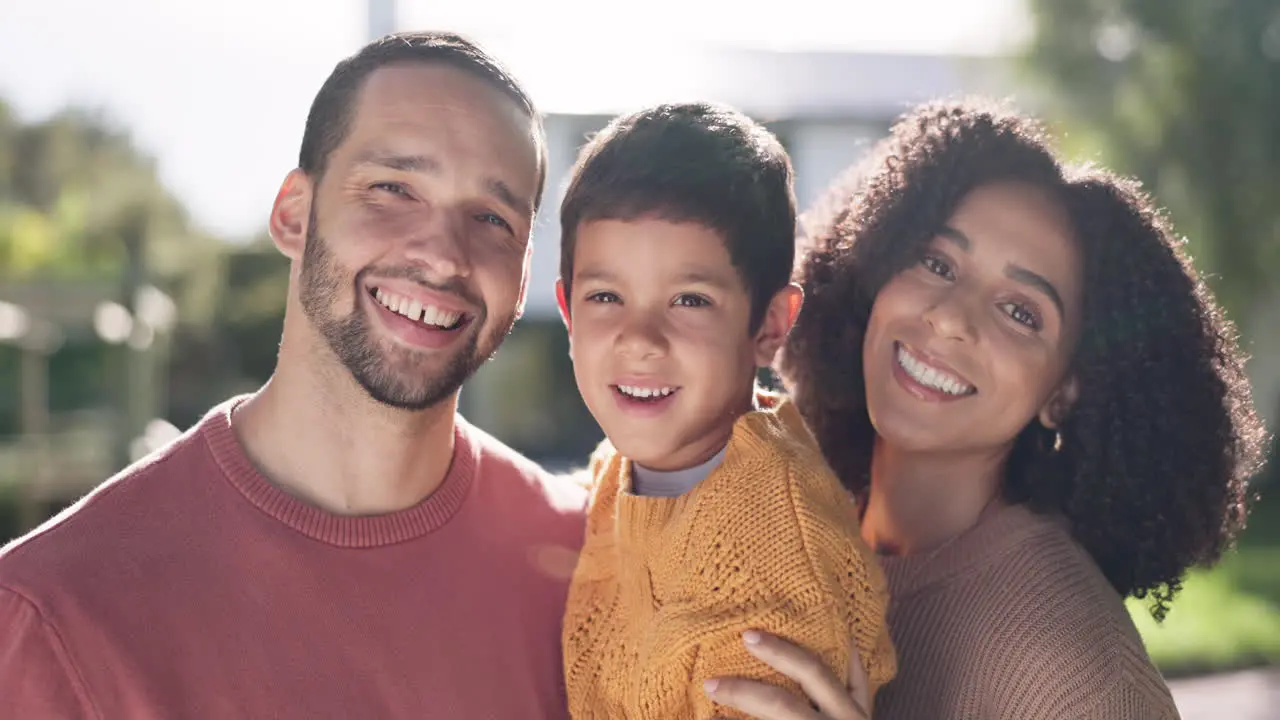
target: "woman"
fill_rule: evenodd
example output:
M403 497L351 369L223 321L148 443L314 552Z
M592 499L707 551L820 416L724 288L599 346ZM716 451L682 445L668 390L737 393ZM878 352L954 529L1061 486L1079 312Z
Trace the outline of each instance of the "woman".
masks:
M833 196L836 200L811 227L812 246L798 269L807 300L780 367L833 469L861 500L863 537L880 552L891 589L890 627L900 660L899 676L875 697L876 718L1171 718L1177 714L1164 682L1152 664L1122 602L1124 597L1144 598L1157 619L1163 619L1188 567L1213 563L1245 523L1246 479L1258 469L1263 441L1233 330L1194 270L1167 222L1133 184L1097 169L1065 167L1054 158L1038 125L980 104L931 104L909 114ZM833 716L855 717L832 679L820 677L804 654L776 642L768 648ZM765 689L724 683L716 692L744 698ZM762 717L816 717L795 711L757 709Z

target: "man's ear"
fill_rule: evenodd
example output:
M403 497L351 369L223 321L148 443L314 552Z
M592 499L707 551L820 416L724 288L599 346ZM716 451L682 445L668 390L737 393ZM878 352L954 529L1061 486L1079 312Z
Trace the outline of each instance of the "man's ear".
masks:
M1078 398L1078 382L1075 376L1071 375L1062 382L1059 387L1050 397L1038 414L1038 420L1046 428L1053 430L1058 429L1068 416Z
M557 304L560 315L571 337L572 334L572 328L567 296L566 298L564 283L562 279L558 278L555 285Z
M314 190L312 180L300 169L294 169L286 177L282 183L274 202L269 219L269 233L274 243L281 253L295 262L301 258L305 248Z
M756 355L756 366L761 367L771 366L778 351L785 341L803 305L803 291L798 284L791 283L774 295L765 311L760 327L755 337Z
M515 319L518 320L523 317L527 301L527 293L531 269L532 249L533 251L532 237L530 237L524 256L522 267L521 283L516 308Z

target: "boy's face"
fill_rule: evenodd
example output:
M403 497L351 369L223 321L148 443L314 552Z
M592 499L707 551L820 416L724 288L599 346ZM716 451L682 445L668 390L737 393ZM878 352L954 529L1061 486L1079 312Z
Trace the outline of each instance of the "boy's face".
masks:
M557 290L568 327L577 384L587 406L619 452L640 465L661 471L691 467L714 456L728 441L735 420L751 407L756 367L771 363L799 307L799 289L792 285L775 297L758 332L749 335L750 296L719 234L703 225L648 218L630 221L604 220L586 222L578 227L571 297L565 298L562 285Z

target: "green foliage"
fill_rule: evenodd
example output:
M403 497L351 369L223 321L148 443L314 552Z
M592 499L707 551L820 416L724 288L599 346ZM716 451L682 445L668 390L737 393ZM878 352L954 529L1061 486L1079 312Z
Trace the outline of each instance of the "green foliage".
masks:
M181 203L165 187L150 158L138 150L128 135L95 114L69 109L37 122L21 123L0 101L0 299L34 304L26 309L57 324L67 340L49 360L49 409L56 413L120 402L123 368L118 349L101 344L91 330L93 303L100 299L124 300L125 278L132 254L141 257L146 280L171 296L178 308L179 336L209 335L221 287L223 244L194 229ZM0 347L0 436L17 432L18 376L15 350ZM60 288L89 290L77 303L50 308L34 297L61 297ZM46 291L31 296L32 287Z
M117 277L126 264L128 242L145 246L148 269L163 282L180 281L207 258L212 241L193 229L182 206L164 187L151 160L137 150L127 134L116 129L99 116L73 109L32 124L20 124L0 105L0 272L3 278L66 281Z
M1243 317L1253 299L1275 288L1280 265L1280 121L1280 0L1029 0L1036 30L1026 60L1036 79L1048 82L1054 108L1079 129L1110 166L1140 176L1168 208L1179 229L1187 235L1199 266L1236 317Z
M1165 623L1156 625L1144 603L1134 600L1129 601L1131 614L1153 659L1168 677L1265 664L1280 664L1280 504L1274 499L1265 499L1254 508L1237 549L1228 554L1216 568L1191 572Z

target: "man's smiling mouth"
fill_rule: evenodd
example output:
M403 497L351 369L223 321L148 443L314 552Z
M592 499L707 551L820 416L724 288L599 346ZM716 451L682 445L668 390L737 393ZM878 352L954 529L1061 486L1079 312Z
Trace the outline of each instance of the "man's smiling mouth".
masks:
M369 291L377 301L389 310L433 329L451 330L460 327L468 318L465 313L449 310L415 300L378 287L374 287Z

